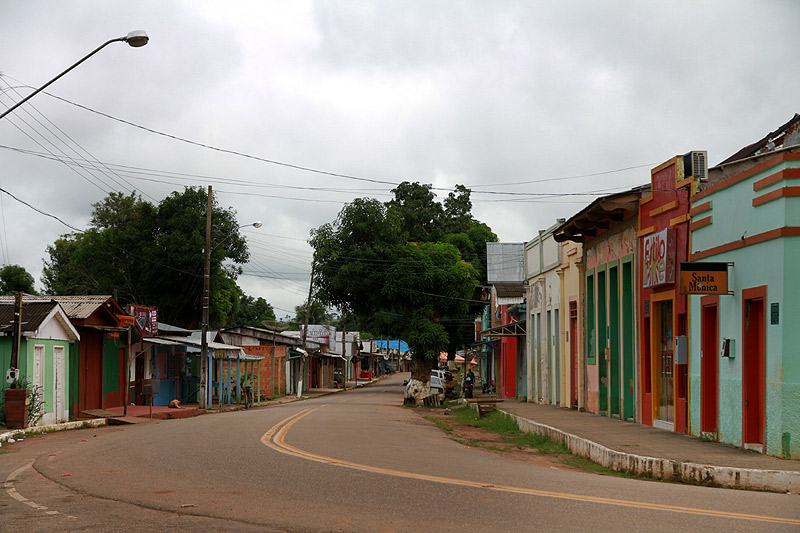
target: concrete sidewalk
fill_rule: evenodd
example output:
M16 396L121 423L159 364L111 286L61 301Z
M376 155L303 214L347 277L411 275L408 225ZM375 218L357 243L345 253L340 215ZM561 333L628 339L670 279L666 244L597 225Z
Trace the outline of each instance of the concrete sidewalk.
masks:
M800 461L782 459L716 442L702 441L694 437L639 424L552 406L518 402L512 399L497 404L498 410L515 418L523 431L547 435L551 440L562 441L572 452L614 470L661 479L728 488L800 493Z

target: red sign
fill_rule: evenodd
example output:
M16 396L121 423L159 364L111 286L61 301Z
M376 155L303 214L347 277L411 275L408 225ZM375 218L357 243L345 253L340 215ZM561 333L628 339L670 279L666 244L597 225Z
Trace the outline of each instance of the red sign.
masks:
M647 236L642 239L643 253L643 259L642 284L643 288L658 286L675 282L676 256L675 232L670 229L665 229Z
M137 328L141 336L154 336L158 335L157 315L157 308L144 306L137 306L131 305L129 308L129 313L134 317Z

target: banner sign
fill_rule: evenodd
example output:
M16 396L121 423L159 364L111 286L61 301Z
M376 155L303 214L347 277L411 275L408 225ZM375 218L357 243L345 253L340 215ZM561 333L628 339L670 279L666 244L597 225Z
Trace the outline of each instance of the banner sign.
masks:
M675 256L676 252L675 231L668 228L649 235L643 238L643 288L648 288L675 282Z
M336 327L329 325L308 325L308 331L307 329L306 339L315 342L333 347L335 346Z
M135 317L126 315L116 315L116 317L118 321L120 326L131 326L135 325Z
M131 305L129 308L129 313L134 317L137 328L141 336L158 336L157 313L157 309L153 307Z
M680 294L698 294L723 295L728 294L728 263L698 263L684 262L680 264Z

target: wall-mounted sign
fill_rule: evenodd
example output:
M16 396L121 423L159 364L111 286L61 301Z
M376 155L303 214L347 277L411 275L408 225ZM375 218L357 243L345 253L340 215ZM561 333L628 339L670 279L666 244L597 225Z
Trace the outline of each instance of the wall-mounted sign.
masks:
M158 334L157 309L153 307L131 305L128 309L129 314L134 315L136 326L141 336L157 336Z
M728 263L698 263L684 262L680 264L680 294L700 294L721 295L728 294Z
M648 288L675 282L675 257L676 249L674 229L668 228L646 236L642 239L643 251L643 288Z
M120 326L122 327L127 326L131 326L135 325L135 317L127 315L116 315L118 321Z

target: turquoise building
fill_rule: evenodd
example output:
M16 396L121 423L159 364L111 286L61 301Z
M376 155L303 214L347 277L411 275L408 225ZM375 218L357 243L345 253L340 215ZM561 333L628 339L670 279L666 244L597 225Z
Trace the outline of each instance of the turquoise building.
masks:
M709 171L708 181L692 196L690 262L684 269L695 268L727 273L727 281L720 294L693 294L690 299L689 370L689 433L780 457L800 459L800 280L800 131L800 114L761 141L749 146Z

